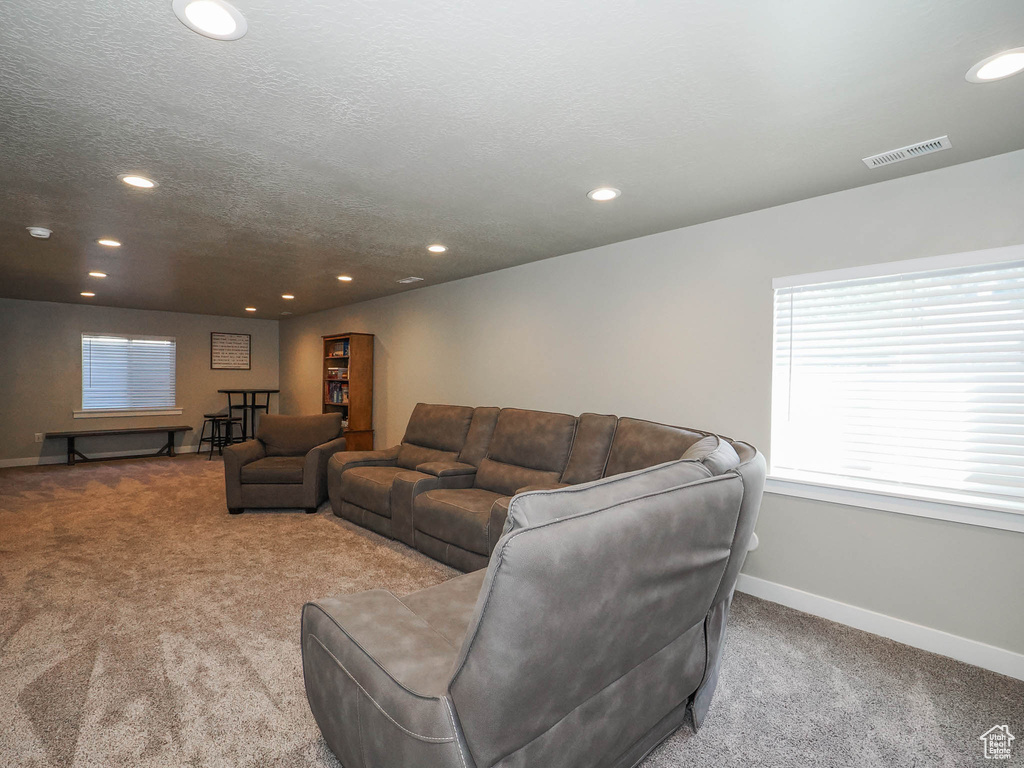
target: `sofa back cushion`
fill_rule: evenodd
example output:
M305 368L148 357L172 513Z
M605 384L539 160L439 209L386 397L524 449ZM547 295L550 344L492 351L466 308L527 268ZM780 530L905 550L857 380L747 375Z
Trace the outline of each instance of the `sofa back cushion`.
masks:
M476 407L474 411L469 430L463 447L457 461L477 467L486 456L497 421L500 410L498 407Z
M623 754L700 686L708 663L703 624L732 555L744 484L735 473L712 477L693 462L689 468L668 467L660 483L649 474L618 476L579 486L515 497L509 513L528 503L545 522L503 535L490 562L449 689L476 765L496 765L507 755L509 765L561 765L571 744L574 766L607 764L607 756ZM566 498L580 511L563 517ZM692 471L699 479L685 482Z
M688 448L706 435L707 433L627 417L619 418L605 470L606 477L680 459Z
M474 409L470 407L419 403L415 407L408 423L406 432L399 450L397 461L399 467L413 469L420 464L435 461L454 461L463 447L471 422Z
M617 422L615 415L603 415L591 413L585 413L579 416L577 429L566 468L561 479L563 483L573 484L584 483L601 478L604 472Z
M519 488L529 485L549 484L558 482L566 466L577 423L577 417L565 414L515 409L501 409L486 457L481 461L475 480L476 487L507 495L514 494Z
M304 455L316 446L330 441L341 435L342 427L342 414L324 414L297 416L264 414L260 418L256 437L265 445L267 456L295 456Z

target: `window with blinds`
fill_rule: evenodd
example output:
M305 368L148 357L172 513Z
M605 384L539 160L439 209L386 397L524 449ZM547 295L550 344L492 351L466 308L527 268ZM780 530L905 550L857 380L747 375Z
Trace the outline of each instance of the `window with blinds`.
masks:
M141 410L175 408L175 385L176 347L175 338L82 334L82 411L99 410Z
M903 272L851 277L852 270L775 281L771 463L773 477L1013 512L1024 512L1024 259L997 263L949 265L958 259L948 257L903 263ZM922 269L921 264L940 262L942 268ZM885 271L884 265L862 271Z

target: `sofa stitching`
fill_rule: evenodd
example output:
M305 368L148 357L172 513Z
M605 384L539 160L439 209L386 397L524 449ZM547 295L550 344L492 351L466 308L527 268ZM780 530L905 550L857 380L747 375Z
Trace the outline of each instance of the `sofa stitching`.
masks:
M359 682L344 665L316 635L310 634L310 638L316 641L327 654L386 718L402 731L413 737L423 741L439 743L447 743L453 741L454 737L434 737L418 734L406 728L396 721L373 697ZM437 701L436 697L427 700Z
M365 740L363 736L360 710L361 698L356 697L356 704L357 726L357 738L359 742L360 759L364 768L368 765L368 761L366 757L365 746Z
M445 704L452 727L453 739L457 745L461 761L463 768L466 768L466 760L459 740L458 739L454 716L450 703L447 697L442 697Z

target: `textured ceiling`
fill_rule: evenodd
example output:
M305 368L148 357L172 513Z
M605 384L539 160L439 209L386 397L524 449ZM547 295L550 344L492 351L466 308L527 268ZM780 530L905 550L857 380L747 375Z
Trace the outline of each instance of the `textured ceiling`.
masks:
M452 0L349 2L236 0L249 22L249 34L235 42L216 42L189 31L173 16L170 0L4 0L0 5L0 296L79 303L81 290L95 290L100 305L239 315L251 303L262 317L304 313L418 287L396 285L396 278L419 274L428 285L625 239L1023 148L1024 75L984 85L966 83L963 73L979 59L1024 43L1022 0L764 0L614 2L526 0L506 4ZM860 157L948 133L955 149L870 172ZM152 192L132 191L115 179L128 170L150 175L162 185ZM585 191L604 183L623 189L623 198L605 205L588 201ZM29 224L55 230L49 242L29 238ZM117 251L94 244L103 235L124 241ZM424 251L434 241L451 247L443 257ZM110 273L105 281L85 277L90 268ZM334 279L341 272L356 278L348 285Z

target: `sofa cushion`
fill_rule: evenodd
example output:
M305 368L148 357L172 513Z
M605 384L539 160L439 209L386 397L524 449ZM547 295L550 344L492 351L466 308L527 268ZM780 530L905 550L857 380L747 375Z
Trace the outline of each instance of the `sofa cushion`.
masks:
M242 484L302 484L305 456L269 456L241 466L240 476Z
M409 421L398 455L398 465L407 469L413 469L419 464L436 461L455 461L463 447L472 420L474 409L470 407L419 403L415 407Z
M579 417L577 429L565 470L561 479L563 483L574 484L588 482L599 479L603 476L617 422L617 416L585 413Z
M606 477L680 459L688 448L706 435L705 433L632 418L623 417L618 420L604 475Z
M470 428L467 434L465 443L459 455L458 461L477 467L486 455L493 435L500 409L496 407L477 407L474 412Z
M559 482L566 465L576 428L577 419L572 415L515 409L503 409L499 415L487 456L481 463L476 479L476 487L493 491L501 495L511 495L524 486Z
M681 458L685 460L692 460L701 462L711 471L714 476L734 468L740 464L740 458L736 451L729 442L714 435L708 435L692 445L685 451Z
M486 556L488 552L488 529L491 507L501 494L478 488L466 489L439 489L426 492L416 497L414 504L416 529L442 541L453 544L463 549Z
M460 648L475 608L486 570L482 569L449 580L438 585L421 590L398 599L432 627L455 647Z
M364 466L350 468L342 474L340 479L341 499L385 517L391 518L391 490L394 479L399 474L405 474L409 471L398 467L376 466Z
M266 447L267 456L303 456L316 446L329 442L340 435L342 430L342 414L322 414L302 416L290 416L266 414L260 417L258 430L256 436Z

